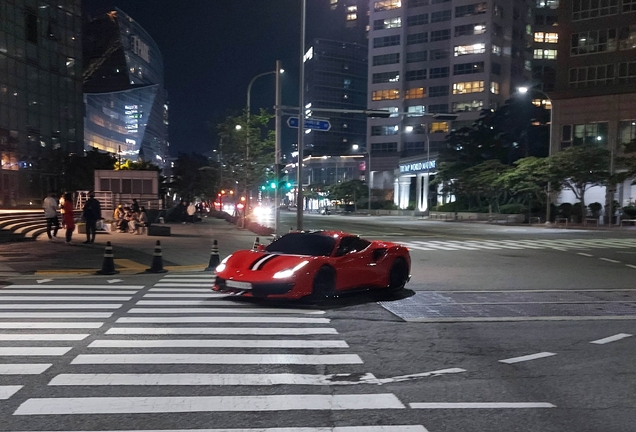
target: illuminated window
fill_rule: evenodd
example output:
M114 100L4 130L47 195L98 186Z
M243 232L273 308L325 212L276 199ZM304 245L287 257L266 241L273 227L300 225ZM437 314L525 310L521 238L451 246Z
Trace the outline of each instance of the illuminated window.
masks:
M417 117L422 116L424 115L426 111L425 106L421 105L416 105L412 106L407 106L408 117Z
M447 122L433 122L431 123L430 124L430 133L448 133L449 131L449 123Z
M485 33L486 29L486 23L480 23L478 24L470 24L458 26L455 27L455 37L461 36L472 35L476 35Z
M468 5L455 7L455 17L460 18L458 17L463 17L487 13L487 2L477 3Z
M330 0L330 6L332 10L335 10L336 9L338 4L338 0Z
M632 49L636 48L636 26L633 25L629 27L624 27L619 29L619 50L625 50ZM636 1L635 2L634 4L636 5Z
M399 72L397 71L393 71L389 72L375 73L372 76L372 82L373 84L393 82L398 82L399 80Z
M420 99L425 97L425 89L422 87L417 88L407 89L405 95L405 99Z
M386 108L382 108L382 109L390 112L391 113L389 117L398 117L399 115L399 108L397 107L384 107Z
M538 107L543 107L546 109L552 109L552 105L550 100L537 98L532 100L532 104Z
M452 106L454 112L477 111L483 109L483 100L475 100L471 101L454 102Z
M453 84L453 94L459 94L478 93L484 91L484 81L474 81L470 82L459 82Z
M383 125L379 126L372 126L371 129L371 135L374 136L384 136L397 135L399 131L399 126L397 125Z
M375 20L374 23L374 30L378 30L394 28L400 28L401 26L401 17L393 17L395 18L390 18Z
M499 94L499 87L500 89L499 83L493 81L490 85L490 92L494 94Z
M536 7L539 8L544 8L557 9L559 5L559 0L536 0Z
M478 54L485 53L485 43L476 43L478 44L454 46L454 56L459 56L473 54Z
M534 35L534 40L535 42L544 43L542 42L549 43L558 43L558 33L535 32Z
M382 0L380 1L376 1L374 4L374 10L377 11L382 11L396 9L401 7L401 0Z
M397 89L386 89L388 90L383 90L373 91L372 94L372 100L375 101L388 100L392 100L399 99L399 90Z
M346 16L346 20L349 21L353 21L357 19L357 13L348 13Z
M557 50L538 49L534 49L534 59L556 59L557 55Z

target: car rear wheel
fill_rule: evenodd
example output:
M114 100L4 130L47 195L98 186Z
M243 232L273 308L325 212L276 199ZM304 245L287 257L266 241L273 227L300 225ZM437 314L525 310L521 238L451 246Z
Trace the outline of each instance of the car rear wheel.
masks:
M409 277L409 271L408 266L405 260L401 258L397 258L394 262L391 268L389 276L389 284L388 288L391 290L399 290L405 287Z
M328 267L322 267L318 272L314 279L313 283L312 296L316 299L323 299L331 297L335 294L335 272L332 268Z

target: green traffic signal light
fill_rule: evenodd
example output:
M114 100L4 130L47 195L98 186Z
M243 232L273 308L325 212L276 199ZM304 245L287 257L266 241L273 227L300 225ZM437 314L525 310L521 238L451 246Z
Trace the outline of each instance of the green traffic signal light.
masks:
M291 188L291 183L289 182L287 182L285 186L288 188Z
M272 182L271 181L270 186L272 189L276 189L276 184L275 182Z
M265 186L261 186L261 190L265 190L267 188Z

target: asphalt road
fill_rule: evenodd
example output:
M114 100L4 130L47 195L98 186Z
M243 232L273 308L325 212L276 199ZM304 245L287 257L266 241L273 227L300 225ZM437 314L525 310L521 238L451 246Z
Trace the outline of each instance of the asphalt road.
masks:
M123 274L106 277L32 274L34 259L10 259L0 302L0 430L179 430L319 432L595 431L636 432L635 364L636 348L635 298L636 238L634 230L588 231L433 222L394 217L332 216L307 215L304 222L307 229L339 229L409 245L413 261L412 280L404 291L394 296L371 293L344 296L317 306L254 304L213 296L209 291L210 276L193 271L160 275ZM210 238L218 238L223 254L252 242L255 236L212 222L177 228L178 235L163 242L169 264L184 266L206 261ZM69 269L79 262L88 268L103 245L74 249L75 259L59 245L39 242L38 251L53 250L41 264ZM141 262L149 239L119 238L121 255ZM295 215L286 213L281 220L291 225ZM54 257L61 250L66 254L63 261ZM20 252L29 257L29 245ZM0 245L0 254L10 250Z

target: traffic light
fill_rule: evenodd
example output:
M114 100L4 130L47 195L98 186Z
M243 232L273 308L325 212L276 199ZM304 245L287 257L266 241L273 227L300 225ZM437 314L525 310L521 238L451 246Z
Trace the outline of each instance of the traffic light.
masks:
M277 185L278 184L274 181L273 180L270 184L270 186L272 189L276 189Z

